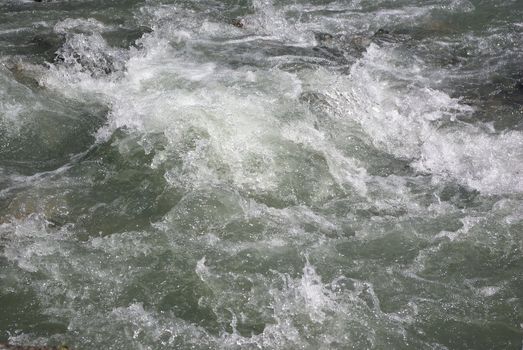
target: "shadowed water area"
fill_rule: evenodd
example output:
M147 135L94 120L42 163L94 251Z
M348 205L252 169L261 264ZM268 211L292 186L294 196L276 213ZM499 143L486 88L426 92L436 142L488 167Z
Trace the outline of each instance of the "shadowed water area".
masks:
M523 334L523 2L516 0L365 1L287 0L96 0L43 1L5 0L0 2L0 343L57 346L64 344L76 349L522 349Z

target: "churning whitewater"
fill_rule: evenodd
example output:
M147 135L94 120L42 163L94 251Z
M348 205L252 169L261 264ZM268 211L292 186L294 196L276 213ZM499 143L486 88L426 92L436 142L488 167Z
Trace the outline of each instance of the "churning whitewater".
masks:
M523 331L523 3L518 0L488 1L470 0L83 0L55 1L6 0L0 3L0 344L67 347L77 349L522 349Z

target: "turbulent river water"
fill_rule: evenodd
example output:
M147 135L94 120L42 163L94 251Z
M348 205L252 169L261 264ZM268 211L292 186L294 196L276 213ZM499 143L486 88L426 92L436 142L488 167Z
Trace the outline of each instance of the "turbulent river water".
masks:
M66 345L79 349L522 349L523 328L523 4L522 0L66 0L42 1L4 0L0 2L0 342L24 345Z

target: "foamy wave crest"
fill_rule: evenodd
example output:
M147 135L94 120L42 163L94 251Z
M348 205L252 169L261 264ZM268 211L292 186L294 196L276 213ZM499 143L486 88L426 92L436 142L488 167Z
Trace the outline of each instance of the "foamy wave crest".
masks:
M374 146L400 158L409 159L417 171L433 173L434 180L451 179L487 194L523 192L523 184L521 175L523 160L522 144L523 136L521 132L517 131L498 133L491 132L480 124L466 123L459 120L469 120L474 110L468 106L440 91L424 87L424 78L420 69L416 64L398 66L394 52L389 49L371 45L364 57L352 67L350 77L340 79L331 93L345 117L356 121L369 137ZM414 82L409 85L401 83L402 80Z

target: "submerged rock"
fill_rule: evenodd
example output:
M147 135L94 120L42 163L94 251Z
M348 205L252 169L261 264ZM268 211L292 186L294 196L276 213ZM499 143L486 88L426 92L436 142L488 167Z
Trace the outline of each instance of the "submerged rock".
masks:
M313 50L321 52L325 57L343 64L349 63L351 57L356 58L361 57L362 53L366 51L367 47L373 42L378 42L382 41L382 38L388 36L388 31L381 29L372 36L339 34L332 34L324 32L317 32L313 34L316 41L316 45Z
M18 82L34 90L40 88L39 84L38 79L40 72L38 66L26 65L20 62L6 62L5 67L12 73L12 77Z
M319 33L314 33L314 36L317 42L320 43L330 43L334 38L335 37L331 34L330 33L318 32Z
M112 30L101 33L102 37L107 41L108 45L113 47L126 49L132 46L133 47L140 48L141 44L139 43L139 39L153 31L151 27L145 26L139 26L134 28L119 28L116 30Z
M390 32L389 31L382 28L378 29L374 35L375 36L383 35L386 34L390 34Z
M314 33L314 37L319 47L324 47L337 48L343 51L358 53L364 52L369 45L373 42L378 43L395 41L396 36L386 29L380 28L372 35L350 35L342 34L334 35L329 33L321 32Z
M231 22L232 25L238 28L244 28L244 26L245 24L243 19L233 19Z
M63 35L52 33L47 33L43 32L35 35L29 42L35 51L46 61L52 60L57 50L64 44L65 40L65 36Z

